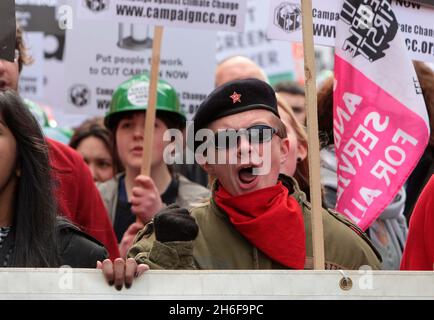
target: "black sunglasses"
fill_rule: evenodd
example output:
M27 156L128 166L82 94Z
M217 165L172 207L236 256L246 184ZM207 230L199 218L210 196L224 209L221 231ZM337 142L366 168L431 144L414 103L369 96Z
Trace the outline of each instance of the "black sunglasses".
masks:
M238 146L241 136L244 135L248 138L249 143L262 143L270 141L275 133L276 135L278 130L274 128L267 125L262 125L258 124L250 127L246 129L225 129L217 131L214 136L214 143L215 149L226 149L236 147Z

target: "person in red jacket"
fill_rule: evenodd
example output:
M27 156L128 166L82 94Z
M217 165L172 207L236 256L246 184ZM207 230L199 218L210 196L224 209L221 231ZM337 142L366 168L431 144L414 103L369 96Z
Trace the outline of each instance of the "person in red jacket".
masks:
M80 154L71 148L59 142L46 138L47 143L49 147L49 158L57 185L55 191L60 212L82 230L103 243L109 253L111 260L120 256L116 238L113 228L98 190L95 185L90 170Z
M79 154L71 148L53 140L48 139L50 163L53 169L57 185L55 190L56 198L59 208L59 212L84 231L98 240L104 245L109 253L110 258L113 259L120 257L115 235L106 210L87 165ZM24 65L31 61L26 54L22 31L17 24L16 43L16 55L15 62L0 61L0 89L11 89L17 92L19 75Z
M431 177L427 184L424 188L416 204L411 216L408 236L401 263L401 270L434 270L434 175L431 175Z

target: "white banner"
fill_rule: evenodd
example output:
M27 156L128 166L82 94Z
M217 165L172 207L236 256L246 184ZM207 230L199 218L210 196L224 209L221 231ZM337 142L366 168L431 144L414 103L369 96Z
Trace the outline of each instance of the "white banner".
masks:
M103 116L108 109L114 89L122 82L135 75L150 70L150 65L152 50L153 27L144 25L105 22L81 21L66 33L67 40L65 50L65 74L67 75L63 92L59 92L66 104L65 112L93 116ZM164 34L162 46L160 66L160 78L170 83L178 92L182 107L190 120L201 102L212 89L214 85L215 51L216 33L208 31L173 29L167 29Z
M358 299L434 299L434 281L433 272L375 271L367 269L352 271L343 271L253 270L163 271L152 270L147 272L134 282L131 288L118 291L112 286L108 286L100 270L63 268L57 269L32 269L4 268L0 271L0 299L53 300L57 299L68 300L88 300L129 299L133 300L180 299L202 300L206 299L217 300L273 300L287 299L302 300L337 299L341 300Z
M403 34L406 47L409 52L412 59L430 62L434 62L434 27L433 23L434 15L434 7L426 6L408 1L396 0L392 0L392 6L398 21L400 30ZM289 41L302 42L301 19L301 11L300 0L271 0L271 5L269 15L268 35L270 39L276 39ZM336 35L336 24L339 18L343 0L312 0L313 11L312 9L314 40L315 44L334 47ZM363 1L368 5L379 1L368 0Z
M77 5L78 17L83 19L112 21L113 22L136 23L174 27L206 29L221 30L242 31L244 26L244 19L246 7L246 0L210 0L188 1L174 0L170 1L160 0L144 0L140 1L134 0L88 0L86 1L80 0Z
M267 39L266 28L268 22L269 2L262 0L248 0L247 3L245 31L243 33L229 32L218 32L217 53L217 61L219 62L231 56L240 55L248 57L257 63L268 75L272 83L284 80L292 79L302 83L304 82L304 72L303 49L301 44L297 43L291 43ZM331 70L333 67L333 53L331 48L316 48L317 68L318 72L326 69Z
M43 32L26 32L24 35L25 43L29 44L28 47L28 54L32 57L33 61L31 65L23 67L23 69L20 75L19 84L19 91L21 96L33 100L42 98L44 95L44 88L43 84L44 76L44 36Z
M284 42L267 39L264 27L267 24L269 5L268 1L258 0L248 0L247 5L246 24L244 33L228 32L218 32L217 53L217 60L219 62L231 56L240 55L248 57L257 63L267 74L270 78L275 77L281 77L296 78L296 69L300 61L295 59L292 53L292 47L298 45ZM303 70L302 60L299 69Z

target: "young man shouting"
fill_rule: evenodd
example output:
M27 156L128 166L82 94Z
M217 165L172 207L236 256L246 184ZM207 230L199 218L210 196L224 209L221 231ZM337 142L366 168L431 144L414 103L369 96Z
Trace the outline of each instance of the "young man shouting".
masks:
M221 163L207 159L202 166L214 180L210 202L189 211L173 206L159 212L152 221L138 235L129 255L139 263L147 264L152 268L177 269L272 269L277 268L312 269L311 212L310 206L294 179L279 174L281 164L287 160L291 146L286 136L285 127L279 118L275 93L269 85L257 78L230 82L216 89L201 105L195 117L195 132L205 128L211 130L215 135L214 143L216 158L229 160L231 152L235 153L238 161ZM373 269L379 269L379 256L362 231L338 213L323 210L323 215L326 269L356 269L367 264ZM235 135L235 144L231 145L231 135ZM249 161L241 161L247 155ZM260 171L265 166L268 172Z

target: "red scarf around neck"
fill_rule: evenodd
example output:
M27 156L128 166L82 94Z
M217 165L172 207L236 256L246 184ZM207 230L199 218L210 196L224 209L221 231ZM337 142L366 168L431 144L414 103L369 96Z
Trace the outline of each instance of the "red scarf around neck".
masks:
M214 199L217 205L226 212L235 228L248 240L256 247L272 259L287 267L295 269L304 269L306 251L305 248L305 231L303 218L300 205L293 197L288 195L288 191L280 181L277 185L237 196L232 196L220 185L215 193Z

